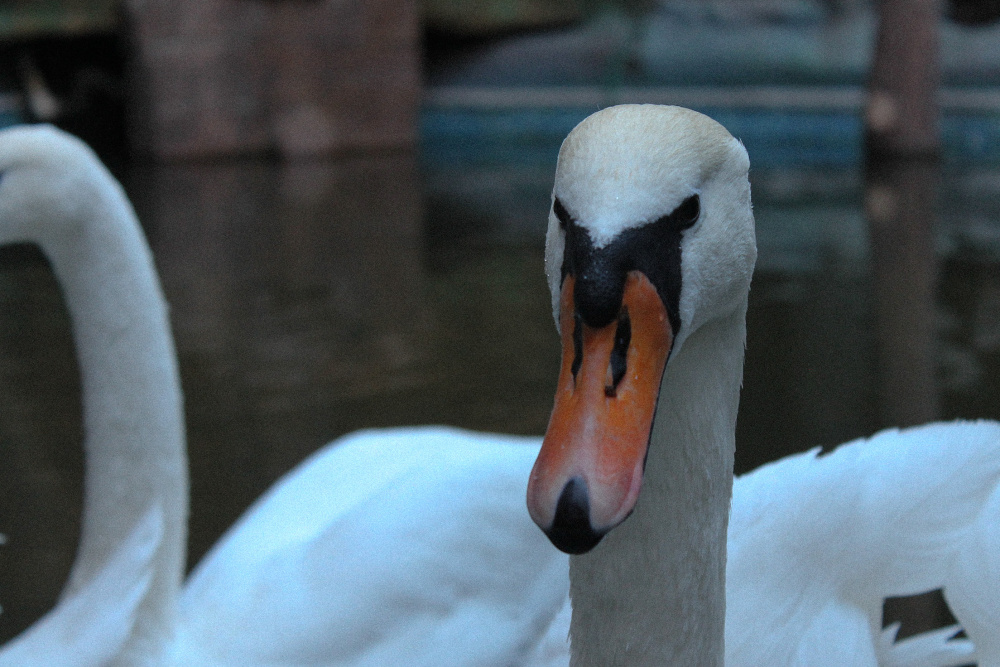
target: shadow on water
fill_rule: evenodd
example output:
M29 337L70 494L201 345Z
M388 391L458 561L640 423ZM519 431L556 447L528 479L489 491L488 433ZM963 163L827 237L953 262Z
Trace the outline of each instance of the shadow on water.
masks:
M383 154L301 164L231 163L137 167L125 182L146 227L171 307L186 397L192 484L190 562L195 563L257 496L312 451L338 435L363 427L421 423L446 423L497 432L542 433L548 418L560 355L541 260L551 172L478 172L458 166L421 174L412 154ZM738 430L737 469L742 472L785 454L870 433L882 423L879 340L897 340L878 324L884 298L873 286L873 250L862 212L861 175L851 170L768 170L752 172L761 259L751 292L746 373ZM0 529L9 539L0 552L0 640L13 636L53 603L69 569L79 527L81 467L78 382L66 316L56 284L39 253L21 248L0 253L0 442L7 455L0 476ZM941 417L1000 415L1000 210L994 210L996 174L984 170L947 174L946 211L933 232L938 285L918 317L930 341L926 375L935 381Z

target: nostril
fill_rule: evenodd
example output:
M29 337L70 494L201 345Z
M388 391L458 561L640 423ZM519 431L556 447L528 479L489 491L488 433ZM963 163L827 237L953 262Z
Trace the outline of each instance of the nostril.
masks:
M558 500L554 519L551 528L545 532L555 546L566 553L579 554L588 552L600 542L604 533L595 531L591 525L589 513L589 497L585 481L579 477L573 477L566 484Z
M571 368L572 376L576 379L583 360L583 324L582 319L578 312L574 312L574 328L573 332L574 356Z
M608 374L608 381L605 388L605 395L612 398L616 396L618 386L624 377L627 370L627 363L628 351L631 341L631 324L627 309L623 308L618 318L613 348L610 355Z

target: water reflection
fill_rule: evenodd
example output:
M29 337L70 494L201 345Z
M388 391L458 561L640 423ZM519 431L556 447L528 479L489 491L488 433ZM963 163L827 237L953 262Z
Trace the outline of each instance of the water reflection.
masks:
M186 165L157 168L138 197L141 219L146 220L172 312L187 396L192 468L192 563L272 481L330 438L352 426L334 407L346 399L365 400L417 387L429 355L421 212L416 170L411 154L348 158L334 163Z
M332 163L170 166L157 169L137 191L140 216L149 223L152 243L172 311L186 393L192 480L191 563L197 562L206 549L274 480L328 440L360 427L442 422L503 431L536 432L549 407L530 404L523 387L554 387L558 345L549 325L521 327L523 320L545 320L548 314L539 248L520 249L513 256L488 248L455 258L443 272L434 271L424 230L418 175L412 154L352 157ZM540 345L529 339L525 354L512 354L524 332L546 339Z
M355 156L331 163L225 163L146 167L130 172L125 180L149 235L171 307L186 397L192 484L190 560L193 564L274 480L328 440L359 427L444 422L494 432L541 433L548 419L560 355L542 268L542 245L551 173L467 169L460 165L421 175L412 154ZM751 291L746 372L737 437L739 471L816 444L831 445L873 431L880 423L873 255L862 210L860 173L755 170L752 174L760 249L759 269ZM53 279L39 254L22 249L0 252L0 443L7 455L0 476L0 528L10 539L0 550L0 640L10 637L51 606L68 572L79 526L81 464L78 383L66 315ZM1000 416L1000 239L988 173L946 174L952 196L935 238L940 269L934 315L923 321L948 324L935 330L932 375L939 378L940 416Z
M940 413L935 352L938 325L936 316L937 262L933 245L941 164L934 158L878 158L876 151L869 157L865 177L865 209L871 240L880 426L904 427L934 420ZM902 620L901 637L955 623L943 598L936 593L927 596L886 601L882 616L888 622Z
M937 208L937 194L940 177L940 163L931 159L888 160L869 166L866 178L865 207L870 229L879 384L880 421L886 426L909 426L933 420L940 414L934 352L937 324L935 303L937 288L937 260L933 246L933 233Z

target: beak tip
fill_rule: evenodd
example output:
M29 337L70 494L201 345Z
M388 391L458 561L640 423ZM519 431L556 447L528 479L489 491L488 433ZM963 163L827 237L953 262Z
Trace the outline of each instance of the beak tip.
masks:
M598 531L593 528L590 519L589 497L586 483L581 477L573 477L566 484L559 498L552 525L543 529L552 543L563 552L574 555L586 553L593 549L603 538L605 531Z

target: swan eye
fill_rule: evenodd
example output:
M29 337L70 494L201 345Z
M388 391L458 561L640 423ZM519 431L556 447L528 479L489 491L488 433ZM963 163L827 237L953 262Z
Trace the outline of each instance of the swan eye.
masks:
M700 197L696 194L685 199L674 211L671 216L682 230L689 228L696 223L700 214Z
M564 231L566 230L572 219L568 212L557 197L553 203L553 210L559 220L560 228Z

